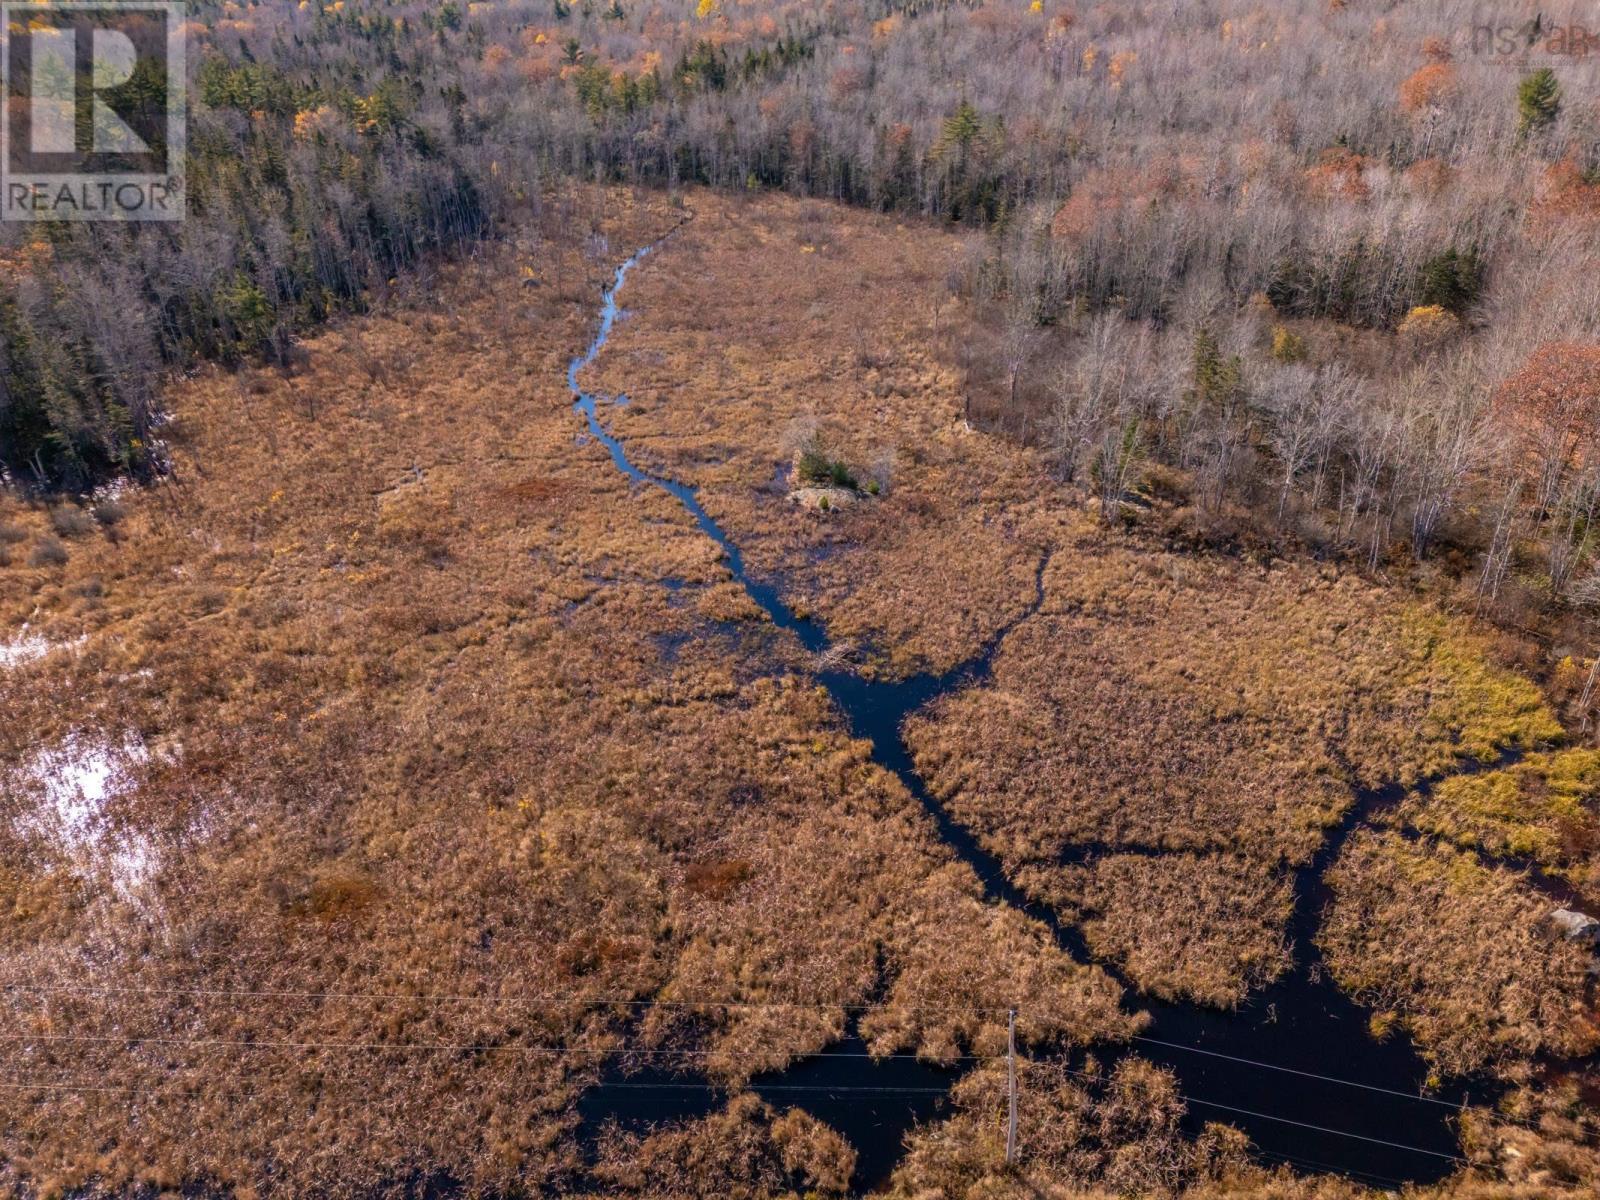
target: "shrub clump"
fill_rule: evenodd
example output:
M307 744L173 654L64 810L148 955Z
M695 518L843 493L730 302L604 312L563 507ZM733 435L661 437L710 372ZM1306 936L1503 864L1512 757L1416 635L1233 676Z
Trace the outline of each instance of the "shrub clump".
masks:
M1277 361L1285 364L1303 361L1307 356L1307 347L1304 339L1283 325L1275 325L1272 330L1271 355Z
M128 511L118 500L107 498L96 502L91 511L94 519L100 525L108 530L120 524L125 518Z
M66 548L59 538L52 536L45 536L38 541L29 557L29 565L33 567L49 567L65 565L69 557Z
M1399 325L1397 332L1401 338L1420 345L1433 345L1445 340L1460 329L1460 321L1448 308L1436 304L1414 306Z
M829 456L819 440L813 440L803 449L797 465L797 477L804 484L811 486L838 487L854 492L861 491L859 481L843 460Z
M82 509L69 505L60 505L51 509L49 513L50 524L55 533L62 537L72 537L84 535L94 530L96 522Z

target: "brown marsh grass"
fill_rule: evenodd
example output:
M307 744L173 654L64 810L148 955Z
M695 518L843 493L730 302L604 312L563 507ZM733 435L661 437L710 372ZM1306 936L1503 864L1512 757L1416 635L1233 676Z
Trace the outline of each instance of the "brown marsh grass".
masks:
M743 1082L838 1039L855 1004L869 1047L945 1060L1002 1049L1005 1009L1021 1000L1023 1043L1116 1041L1138 1028L1106 973L1070 961L1038 922L992 904L904 790L846 731L797 647L767 626L675 500L626 483L573 415L563 377L615 259L678 220L661 200L586 190L566 205L571 221L446 272L435 295L402 296L314 341L293 373L203 374L171 395L174 479L118 500L118 519L33 561L26 548L55 539L48 512L3 501L0 628L54 647L0 671L0 948L5 956L11 1077L37 1086L0 1093L7 1187L16 1193L210 1186L239 1195L394 1194L421 1179L451 1177L470 1193L838 1193L849 1149L815 1120L736 1092ZM962 319L942 286L956 237L818 205L692 197L696 215L629 283L626 316L585 385L631 398L603 411L643 464L688 481L763 572L886 675L956 664L1030 610L1042 562L1043 607L1004 639L990 679L921 713L907 730L925 778L1013 874L1152 990L1225 1004L1283 968L1287 870L1311 855L1362 784L1419 780L1502 747L1536 748L1562 733L1532 683L1500 665L1470 626L1363 580L1290 563L1194 556L1088 527L1031 452L969 430L944 341ZM1088 1081L1031 1063L1023 1172L1002 1171L993 1068L965 1077L950 1118L918 1131L893 1187L904 1196L1353 1196L1354 1186L1250 1168L1229 1130L1183 1139L1172 1077L1133 1059ZM1578 1047L1572 949L1538 937L1526 889L1496 868L1459 892L1407 885L1392 853L1358 837L1341 866L1324 945L1335 967L1378 944L1416 984L1388 1002L1447 1070L1484 1059L1483 1030L1503 1058ZM707 1119L639 1135L607 1133L597 1164L583 1158L575 1104L604 1061L629 1049L682 1050L735 1097ZM1568 1110L1539 1099L1537 1133L1483 1118L1473 1146L1485 1173L1450 1184L1458 1196L1579 1194L1597 1176ZM811 432L879 494L826 514L789 505L781 473ZM108 763L105 803L76 827L52 817L38 753L75 747ZM1498 953L1467 991L1449 975L1498 921L1534 950L1525 965ZM544 255L541 288L521 284L532 246ZM597 229L616 251L585 256Z

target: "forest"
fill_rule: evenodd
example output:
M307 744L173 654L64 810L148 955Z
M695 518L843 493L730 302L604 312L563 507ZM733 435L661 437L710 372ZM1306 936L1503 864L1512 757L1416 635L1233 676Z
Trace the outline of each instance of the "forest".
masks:
M20 486L86 493L120 472L146 478L162 469L155 381L204 361L291 360L297 336L431 260L488 235L555 177L789 192L967 225L984 232L950 282L981 318L962 348L973 419L1050 450L1062 476L1099 492L1109 517L1156 489L1182 487L1186 537L1284 539L1379 564L1470 557L1486 601L1521 608L1591 602L1587 529L1595 499L1592 235L1600 204L1600 140L1580 8L1487 16L1465 2L1420 9L1353 3L1093 7L965 3L579 4L193 4L193 137L188 221L174 228L55 225L5 230L0 469ZM1527 586L1522 548L1535 546L1541 585Z
M189 193L182 223L0 224L0 1129L0 1196L777 1197L1577 1200L1600 1179L1600 353L1600 95L1583 4L1217 0L194 0L187 4Z

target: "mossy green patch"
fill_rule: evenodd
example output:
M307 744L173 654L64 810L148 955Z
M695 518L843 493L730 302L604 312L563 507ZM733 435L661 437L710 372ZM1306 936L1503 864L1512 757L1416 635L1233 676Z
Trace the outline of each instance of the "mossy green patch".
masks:
M1489 762L1505 748L1531 748L1561 740L1565 732L1532 680L1492 664L1484 655L1481 640L1468 632L1464 624L1428 608L1409 607L1400 619L1401 646L1410 660L1411 686L1425 688L1427 704L1423 725L1428 738L1447 744L1454 754Z
M1461 846L1493 854L1530 858L1550 868L1568 865L1577 847L1587 843L1600 828L1594 806L1600 787L1600 750L1570 749L1533 755L1505 769L1446 779L1427 798L1417 798L1407 807L1410 820L1419 829Z

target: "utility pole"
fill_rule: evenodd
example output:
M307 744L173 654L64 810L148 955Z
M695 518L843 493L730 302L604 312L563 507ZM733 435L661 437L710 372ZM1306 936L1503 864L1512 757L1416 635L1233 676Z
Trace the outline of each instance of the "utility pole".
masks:
M1005 1161L1008 1167L1015 1165L1018 1112L1018 1104L1015 1056L1015 1037L1016 1009L1009 1010L1008 1023L1008 1048L1007 1053L1008 1075L1008 1118Z

